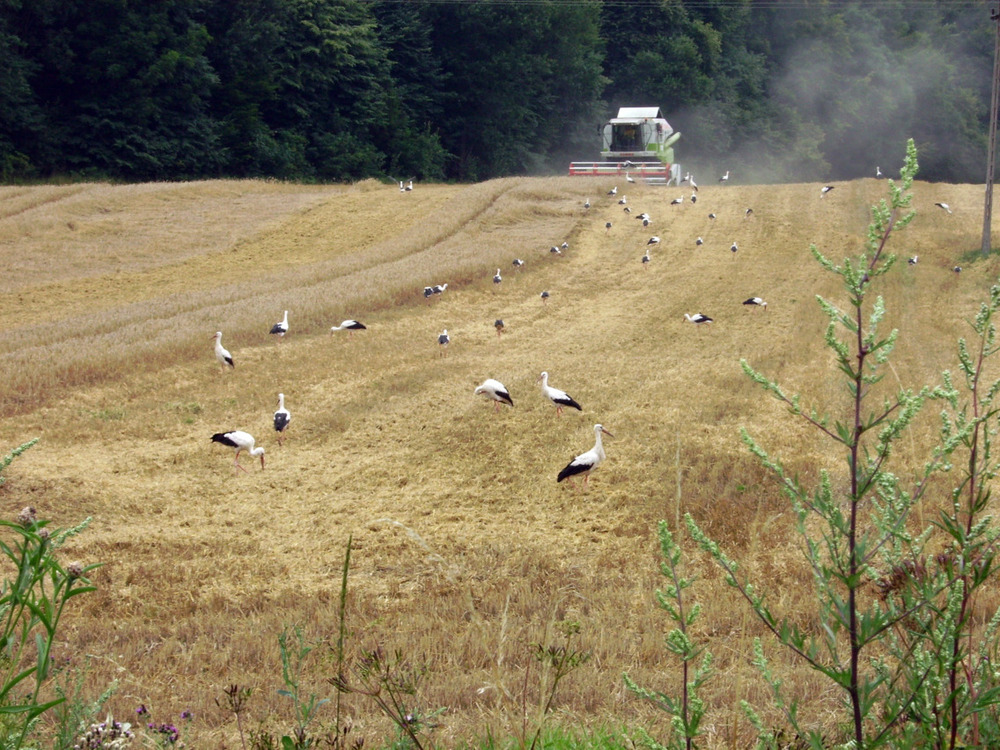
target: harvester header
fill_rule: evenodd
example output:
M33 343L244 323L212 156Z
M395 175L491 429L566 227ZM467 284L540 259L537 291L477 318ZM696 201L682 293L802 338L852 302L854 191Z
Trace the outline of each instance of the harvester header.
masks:
M617 116L605 124L602 129L601 162L571 162L569 174L579 176L610 176L628 172L651 182L669 183L679 181L679 165L675 164L673 146L681 134L674 131L658 107L621 107Z

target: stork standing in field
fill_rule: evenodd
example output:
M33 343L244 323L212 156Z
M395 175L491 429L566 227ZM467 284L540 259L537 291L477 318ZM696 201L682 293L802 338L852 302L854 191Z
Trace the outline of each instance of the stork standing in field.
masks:
M220 331L214 334L213 338L215 341L215 354L217 359L220 363L223 373L227 364L232 368L235 368L231 353L221 345L222 332Z
M540 297L542 301L544 305L550 297L550 292L546 290L541 292Z
M707 316L700 313L697 313L693 316L689 314L685 313L684 316L687 321L700 325L703 324L709 324L713 322L713 319Z
M500 338L505 329L505 324L503 320L498 318L494 321L494 326L496 330L498 338Z
M512 266L516 269L517 269L521 268L524 264L523 260L519 258L515 258L512 262Z
M596 424L594 428L595 438L595 446L590 450L577 456L565 467L558 473L557 482L561 482L568 478L573 485L572 477L580 474L584 474L584 484L588 484L590 472L598 466L606 457L601 438L602 433L611 437L615 437L600 424Z
M766 313L767 307L767 302L760 297L754 296L746 300L741 304L748 306L756 306L763 307Z
M336 331L347 330L349 335L349 338L353 336L355 331L360 330L366 330L367 326L356 320L350 319L342 321L340 325L338 326L331 327L331 333Z
M514 406L507 388L500 382L492 378L488 378L479 386L474 391L474 395L483 395L494 401L495 412L499 413L501 404L506 404L512 407Z
M493 281L494 285L500 285L502 282L501 269L497 268L495 275L493 277Z
M255 447L255 440L252 435L243 431L238 430L222 433L216 433L211 437L211 441L219 443L235 450L235 454L234 465L245 472L249 473L238 461L240 453L245 450L249 452L251 456L255 457L260 456L262 470L264 467L264 455L265 451L263 447Z
M537 381L541 381L543 394L552 401L556 408L557 415L561 415L563 407L570 407L582 411L582 407L571 397L566 392L548 385L548 372L542 372Z
M647 249L644 255L642 256L641 260L644 269L648 267L648 265L651 261L650 251Z
M943 202L936 202L934 205L940 208L950 214L954 213L953 212L949 205Z
M438 337L437 340L439 345L441 349L442 356L447 356L447 348L450 343L450 337L446 328Z
M274 428L277 433L279 446L283 445L284 434L289 425L291 417L290 412L285 408L284 397L284 393L278 393L278 407L273 416L273 420Z
M728 182L730 176L730 172L731 171L727 170L724 175L723 175L719 178L719 182L722 183Z
M274 324L270 330L270 334L275 334L279 336L279 344L287 332L289 327L288 322L288 311L285 309L282 321Z
M824 197L831 191L836 187L832 185L826 185L820 188L821 197Z

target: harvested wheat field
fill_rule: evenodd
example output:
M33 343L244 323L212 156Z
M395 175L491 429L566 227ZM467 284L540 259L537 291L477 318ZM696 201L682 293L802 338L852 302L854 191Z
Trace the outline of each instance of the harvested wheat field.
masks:
M797 548L785 499L740 440L740 426L807 480L823 466L842 477L844 461L742 374L740 357L836 417L849 401L822 338L826 323L815 294L843 303L839 281L811 258L810 243L835 261L861 249L872 203L887 195L884 181L843 182L823 198L817 184L702 187L697 204L670 205L684 189L628 185L569 177L499 180L468 186L418 184L411 194L371 181L349 186L300 186L268 182L0 187L0 376L0 454L38 436L41 441L10 465L0 495L8 519L28 504L61 528L93 520L62 552L64 559L106 563L91 576L99 591L72 600L62 634L63 656L88 669L91 693L118 681L109 707L120 717L145 704L157 722L194 712L185 736L191 747L240 747L236 722L222 694L229 684L252 688L243 725L280 734L294 727L291 702L284 696L278 635L297 625L316 647L303 662L302 692L332 698L342 568L349 537L353 539L345 623L348 659L378 645L426 669L410 708L425 715L442 707L431 741L446 748L487 736L510 737L534 726L547 679L531 644L561 645L558 623L575 619L581 631L571 644L592 657L559 685L548 721L570 728L662 729L664 717L623 688L623 671L644 686L678 694L680 673L662 641L671 624L654 603L660 576L656 522L690 512L766 591L776 611L810 615L810 579ZM889 242L902 261L878 285L900 336L887 389L937 383L942 369L955 369L955 343L997 277L998 259L970 260L981 230L982 186L915 183L916 220ZM689 594L705 607L692 635L713 650L717 675L703 688L709 704L705 743L712 747L750 747L755 736L736 705L746 698L777 724L767 690L748 662L753 637L767 633L682 532L686 571L699 578ZM763 641L812 725L831 721L836 694L767 638ZM370 698L347 694L340 709L372 748L395 735ZM936 435L936 406L928 406L892 469L905 477L921 466ZM593 445L595 422L605 426L607 459L585 484L556 483L558 470ZM209 440L214 432L249 431L266 450L264 470L258 462ZM557 413L536 382L542 371L583 406ZM515 405L500 408L472 391L488 377L505 383ZM292 420L280 448L271 421L281 392ZM321 707L311 729L320 735L334 717L334 701ZM212 350L217 330L236 367L223 369ZM368 327L351 335L330 328L351 317ZM268 332L287 309L290 329L281 340ZM711 315L712 325L688 324L684 313ZM424 298L424 286L446 283L445 293ZM767 309L740 304L759 294ZM924 512L948 497L943 485ZM446 350L436 342L445 328L452 339Z

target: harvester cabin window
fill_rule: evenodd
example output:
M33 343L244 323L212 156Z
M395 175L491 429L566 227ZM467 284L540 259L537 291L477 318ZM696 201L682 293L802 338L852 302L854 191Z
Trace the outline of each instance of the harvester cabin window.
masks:
M614 139L612 145L612 150L619 151L636 151L644 149L641 140L640 128L636 125L618 125L613 128Z

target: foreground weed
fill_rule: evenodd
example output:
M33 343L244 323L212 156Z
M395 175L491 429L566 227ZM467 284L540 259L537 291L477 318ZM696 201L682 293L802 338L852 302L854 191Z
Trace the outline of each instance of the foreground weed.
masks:
M0 520L0 531L6 532L12 538L0 538L0 553L10 565L0 593L0 712L4 718L0 725L0 740L5 748L19 749L33 732L42 714L65 701L65 696L42 698L42 689L51 676L53 665L52 652L60 620L67 603L74 597L94 590L85 575L99 565L83 566L79 561L63 566L56 553L66 540L80 533L89 523L90 519L71 529L51 531L46 520L39 519L34 508L25 507L14 522ZM34 442L20 446L3 460L0 471L7 468L13 459L31 446Z
M355 680L351 680L343 673L329 680L339 692L369 697L388 719L394 723L401 735L415 748L423 750L421 735L427 731L436 727L434 720L444 709L440 709L426 714L416 708L418 687L427 670L422 666L414 666L397 650L389 655L379 645L370 650L363 650L353 669Z
M669 716L672 734L666 745L662 744L642 729L638 730L640 740L653 750L680 749L690 750L695 747L695 739L701 734L700 725L705 713L705 706L698 691L711 675L712 654L703 648L695 646L688 633L688 629L695 621L700 613L700 606L696 604L688 609L683 592L692 585L693 580L680 575L681 550L675 542L666 522L662 520L659 525L659 538L662 557L661 572L667 580L666 591L656 591L657 603L677 625L666 636L665 646L681 660L680 698L638 686L627 674L622 675L629 690L652 703ZM701 664L692 670L692 663L703 653Z
M279 695L289 698L292 702L295 719L295 727L292 735L282 737L282 749L287 750L301 750L315 746L315 742L308 734L308 728L315 718L317 710L329 700L320 698L311 692L308 697L304 697L301 688L301 676L303 663L314 647L307 644L300 627L296 626L293 630L295 642L290 644L287 628L279 636L279 643L282 661L282 672L285 688L277 691Z
M245 710L247 702L253 693L252 688L246 687L241 688L238 684L231 684L223 691L226 698L226 704L230 711L235 715L242 748L246 750L247 745L243 725L243 714ZM222 704L217 697L215 700L217 706L222 707Z
M890 200L873 207L865 251L837 266L813 248L813 255L824 268L841 277L848 301L846 312L821 297L817 300L829 319L825 340L845 381L849 402L831 410L851 415L844 423L815 410L803 410L799 398L742 362L745 373L788 408L793 417L803 421L842 449L848 467L846 482L837 485L828 471L821 471L818 487L808 491L744 430L744 443L777 478L791 505L815 588L818 627L807 631L791 619L776 617L735 563L686 516L689 532L724 569L727 579L778 641L841 691L847 737L834 741L799 721L796 700L788 700L759 643L755 643L754 660L798 741L817 750L835 744L860 750L882 746L952 748L969 745L996 746L1000 736L983 742L981 717L989 716L1000 697L993 669L997 614L976 643L970 616L973 595L992 572L997 532L984 512L990 494L984 485L998 473L990 452L990 433L999 427L992 403L1000 381L987 388L980 381L984 359L996 351L992 316L1000 306L1000 290L994 290L973 325L980 342L977 357L960 341L959 356L972 404L960 407L948 373L941 388L900 391L876 401L883 369L896 343L897 331L881 336L877 330L886 312L882 298L869 299L870 286L893 267L896 257L885 251L890 235L913 219L908 192L917 169L916 149L910 140L899 184L889 181ZM953 413L942 415L942 442L908 486L889 470L890 460L908 426L929 397L947 401ZM925 497L933 474L948 470L960 448L969 452L964 477L935 524L913 534L912 509ZM779 734L766 729L750 706L744 708L765 747L778 747Z
M589 660L590 653L571 649L571 640L580 633L580 624L575 621L564 621L556 624L556 628L562 637L562 643L545 644L541 643L533 644L534 657L542 668L541 701L533 723L535 730L530 743L526 743L528 715L526 705L522 705L522 723L520 739L521 747L534 750L542 735L542 730L555 698L559 684L566 676L584 664ZM521 699L526 702L527 692L527 684L525 684ZM526 669L525 682L527 683L528 673Z

